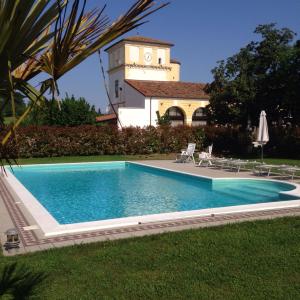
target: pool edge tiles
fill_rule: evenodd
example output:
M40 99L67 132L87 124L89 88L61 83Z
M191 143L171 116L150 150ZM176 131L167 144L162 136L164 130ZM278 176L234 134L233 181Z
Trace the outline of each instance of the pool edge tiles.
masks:
M55 219L42 205L23 185L12 173L8 172L8 176L5 178L10 187L18 197L25 207L35 220L38 225L41 229L46 237L72 233L77 233L119 227L135 225L143 223L157 222L186 218L206 216L221 214L255 211L300 206L300 200L281 201L256 204L243 205L222 207L218 208L211 208L188 211L172 212L147 215L140 216L126 217L96 221L68 224L59 224ZM206 178L213 181L218 179L211 178L206 176L202 176L186 172L182 172L174 170L154 167L155 168L196 177ZM274 182L281 182L295 187L295 189L284 193L292 194L300 198L300 190L299 185L278 181ZM153 167L151 166L136 162L130 162L121 161L117 162L102 162L92 163L93 164L112 164L125 164L130 163L148 167ZM91 163L70 163L71 164L47 164L53 166L86 165ZM46 166L44 165L29 165L32 166Z
M179 170L175 170L168 168L155 166L147 164L134 161L129 163L148 167L156 169L159 169L167 171L171 173L177 173L189 176L196 177L203 179L211 180L212 185L216 184L217 183L218 184L223 181L226 182L226 181L243 180L260 181L264 182L265 181L277 183L277 184L280 183L284 185L294 186L294 189L287 191L283 191L279 192L279 195L282 196L282 199L286 198L290 196L295 199L300 199L300 184L299 184L292 182L287 182L280 180L276 180L268 178L262 178L240 177L237 178L233 177L219 177L217 178L193 173L185 172Z

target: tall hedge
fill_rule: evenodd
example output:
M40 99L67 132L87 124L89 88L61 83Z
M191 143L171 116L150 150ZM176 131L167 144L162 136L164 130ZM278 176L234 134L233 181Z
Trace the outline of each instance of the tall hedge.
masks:
M143 154L160 153L172 153L177 152L186 147L188 142L196 142L198 151L201 151L210 144L214 143L214 153L220 155L244 155L258 151L253 148L250 133L237 128L217 127L208 126L204 127L186 127L188 126L177 127L163 126L158 128L150 127L144 129L138 128L126 128L119 130L113 126L100 126L87 125L75 127L66 127L32 126L20 128L17 134L17 138L19 145L19 157L47 157L60 156L83 155ZM300 157L300 129L276 129L270 129L270 142L266 148L266 153L274 156L291 157Z

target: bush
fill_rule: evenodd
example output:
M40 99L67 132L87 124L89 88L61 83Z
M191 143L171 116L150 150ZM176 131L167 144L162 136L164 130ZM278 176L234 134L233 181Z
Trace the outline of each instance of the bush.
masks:
M207 127L190 127L186 126L174 127L167 126L140 128L129 127L119 131L116 126L105 126L83 125L82 126L72 127L34 126L23 127L19 129L17 136L19 143L19 151L20 157L46 157L80 155L84 156L91 155L137 154L166 153L175 153L186 147L188 142L195 142L197 145L197 150L202 151L213 142L214 146L213 151L215 155L228 155L233 156L248 155L257 151L253 149L250 134L237 128L219 127L205 126ZM270 141L265 148L265 155L292 157L300 157L300 129L276 129L270 129Z
M82 97L77 99L73 96L69 97L67 93L65 98L61 100L60 105L55 101L46 101L41 105L35 107L27 119L22 123L25 125L36 125L59 126L78 126L84 124L96 124L96 119L97 113L94 106L92 106Z
M268 144L267 144L265 148L268 155L286 158L300 158L300 127L275 127L269 129L270 140Z
M214 148L214 152L219 154L226 155L245 155L249 154L252 150L252 142L250 133L241 129L233 127L218 127L206 126L205 129L206 140L206 144L213 144Z

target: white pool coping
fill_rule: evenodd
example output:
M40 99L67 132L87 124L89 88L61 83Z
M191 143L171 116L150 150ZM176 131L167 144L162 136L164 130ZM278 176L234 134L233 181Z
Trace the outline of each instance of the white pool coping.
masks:
M164 213L120 218L96 221L68 224L59 224L56 220L46 209L23 185L11 172L7 172L7 176L3 177L10 187L14 192L34 219L46 237L61 235L66 234L114 228L134 225L152 222L159 222L185 218L200 217L233 213L250 212L256 211L298 207L300 206L300 185L299 184L269 179L245 178L232 178L228 177L220 178L214 178L206 176L201 176L196 174L169 169L136 162L118 161L110 162L105 162L62 163L54 164L45 164L25 165L28 166L42 166L65 165L92 164L127 163L135 164L173 172L197 177L209 179L213 181L224 180L256 180L270 181L292 185L295 189L288 191L280 192L281 194L294 196L299 198L295 200L281 201L244 205L221 207L187 211Z

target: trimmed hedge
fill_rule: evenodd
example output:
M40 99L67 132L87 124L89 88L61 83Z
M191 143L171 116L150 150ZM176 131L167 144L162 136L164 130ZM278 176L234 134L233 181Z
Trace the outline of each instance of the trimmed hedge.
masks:
M208 126L204 127L193 127L183 126L178 127L162 126L157 128L149 127L144 129L131 127L120 130L113 126L101 126L85 125L76 127L61 127L35 126L23 127L18 130L17 135L19 146L19 156L24 158L29 157L46 157L80 155L86 156L91 155L136 154L167 153L172 153L177 152L186 147L188 142L195 142L197 145L197 150L201 151L210 144L214 144L214 153L221 155L248 155L254 151L252 145L250 133L237 128L217 127ZM295 157L300 157L300 129L272 129L270 132L270 141L266 148L266 154L270 154L274 156Z
M270 140L266 147L265 146L266 152L269 156L287 158L300 158L300 127L275 127L269 129Z

